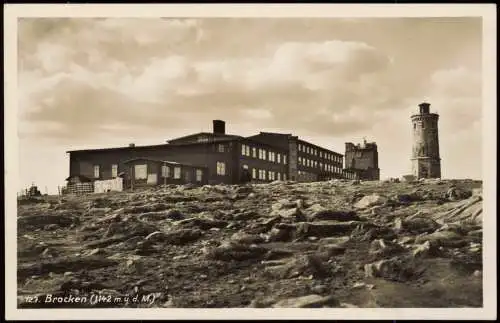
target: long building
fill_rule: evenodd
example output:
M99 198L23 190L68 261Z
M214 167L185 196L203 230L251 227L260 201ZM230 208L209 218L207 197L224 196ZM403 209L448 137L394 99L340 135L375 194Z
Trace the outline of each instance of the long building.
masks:
M92 181L110 179L120 176L124 179L125 186L190 183L209 184L236 184L249 181L257 183L277 180L316 181L343 177L343 155L308 142L290 134L261 132L256 135L248 137L226 134L224 120L213 120L213 132L201 132L169 140L165 144L142 146L129 145L125 147L68 151L70 162L70 178L86 178Z

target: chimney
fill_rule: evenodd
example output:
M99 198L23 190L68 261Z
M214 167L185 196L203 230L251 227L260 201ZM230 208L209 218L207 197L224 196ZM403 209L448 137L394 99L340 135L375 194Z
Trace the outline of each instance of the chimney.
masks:
M225 134L225 122L221 120L213 120L213 133L216 134Z
M430 112L430 105L431 104L423 102L425 103L423 103L419 104L420 112L420 114L429 114Z
M135 144L134 143L130 143L129 146L130 147L135 147Z

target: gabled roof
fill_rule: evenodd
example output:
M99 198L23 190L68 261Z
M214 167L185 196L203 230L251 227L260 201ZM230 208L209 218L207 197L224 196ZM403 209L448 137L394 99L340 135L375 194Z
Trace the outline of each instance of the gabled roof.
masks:
M166 148L170 146L169 144L157 144L159 145L134 146L117 147L105 148L87 149L66 151L66 153L81 152L90 152L105 151L126 150L142 149L149 148Z
M268 132L259 132L259 134L270 135L283 136L285 136L288 137L293 135L290 133L284 133Z
M180 140L191 138L191 137L206 136L214 138L219 137L217 138L230 139L235 139L242 138L242 137L237 135L223 134L208 132L198 132L200 133L196 133L176 138L168 140L167 142L171 144L173 144L177 141L182 141Z
M83 175L72 175L67 178L64 180L68 181L73 178L78 178L80 181L85 182L89 182L93 181L89 178Z

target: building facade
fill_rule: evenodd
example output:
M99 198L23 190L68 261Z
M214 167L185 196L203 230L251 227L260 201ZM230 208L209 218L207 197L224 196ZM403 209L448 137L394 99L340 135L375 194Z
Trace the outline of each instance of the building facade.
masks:
M439 150L439 146L438 123L439 115L435 113L430 113L430 103L421 103L419 106L419 113L411 116L412 127L413 131L413 140L412 155L411 159L412 163L412 174L417 178L441 178L441 160Z
M350 142L345 144L345 173L356 179L367 180L380 180L380 171L378 161L378 150L377 145L374 141L369 143L364 140L363 144L358 144L356 145Z
M263 183L276 180L315 181L337 178L344 178L343 163L343 155L310 143L290 134L270 133L262 132L257 135L248 137L226 134L224 120L213 120L213 132L201 132L169 140L164 144L145 146L136 146L132 144L126 147L69 151L70 167L70 177L81 176L95 180L115 179L118 175L124 179L124 187L136 187L146 185L195 183L196 184L235 184L247 182Z
M260 132L259 134L248 138L261 142L265 142L277 147L284 149L288 149L288 154L290 157L288 168L288 173L291 180L304 182L311 181L318 181L338 178L342 178L343 155L300 139L292 134L285 134L264 132Z

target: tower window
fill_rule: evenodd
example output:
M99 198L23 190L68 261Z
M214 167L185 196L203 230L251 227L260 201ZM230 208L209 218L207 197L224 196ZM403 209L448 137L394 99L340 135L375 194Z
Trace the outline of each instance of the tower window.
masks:
M416 123L413 124L414 128L415 130L416 128Z
M422 129L426 128L425 127L425 123L423 121L422 123Z

